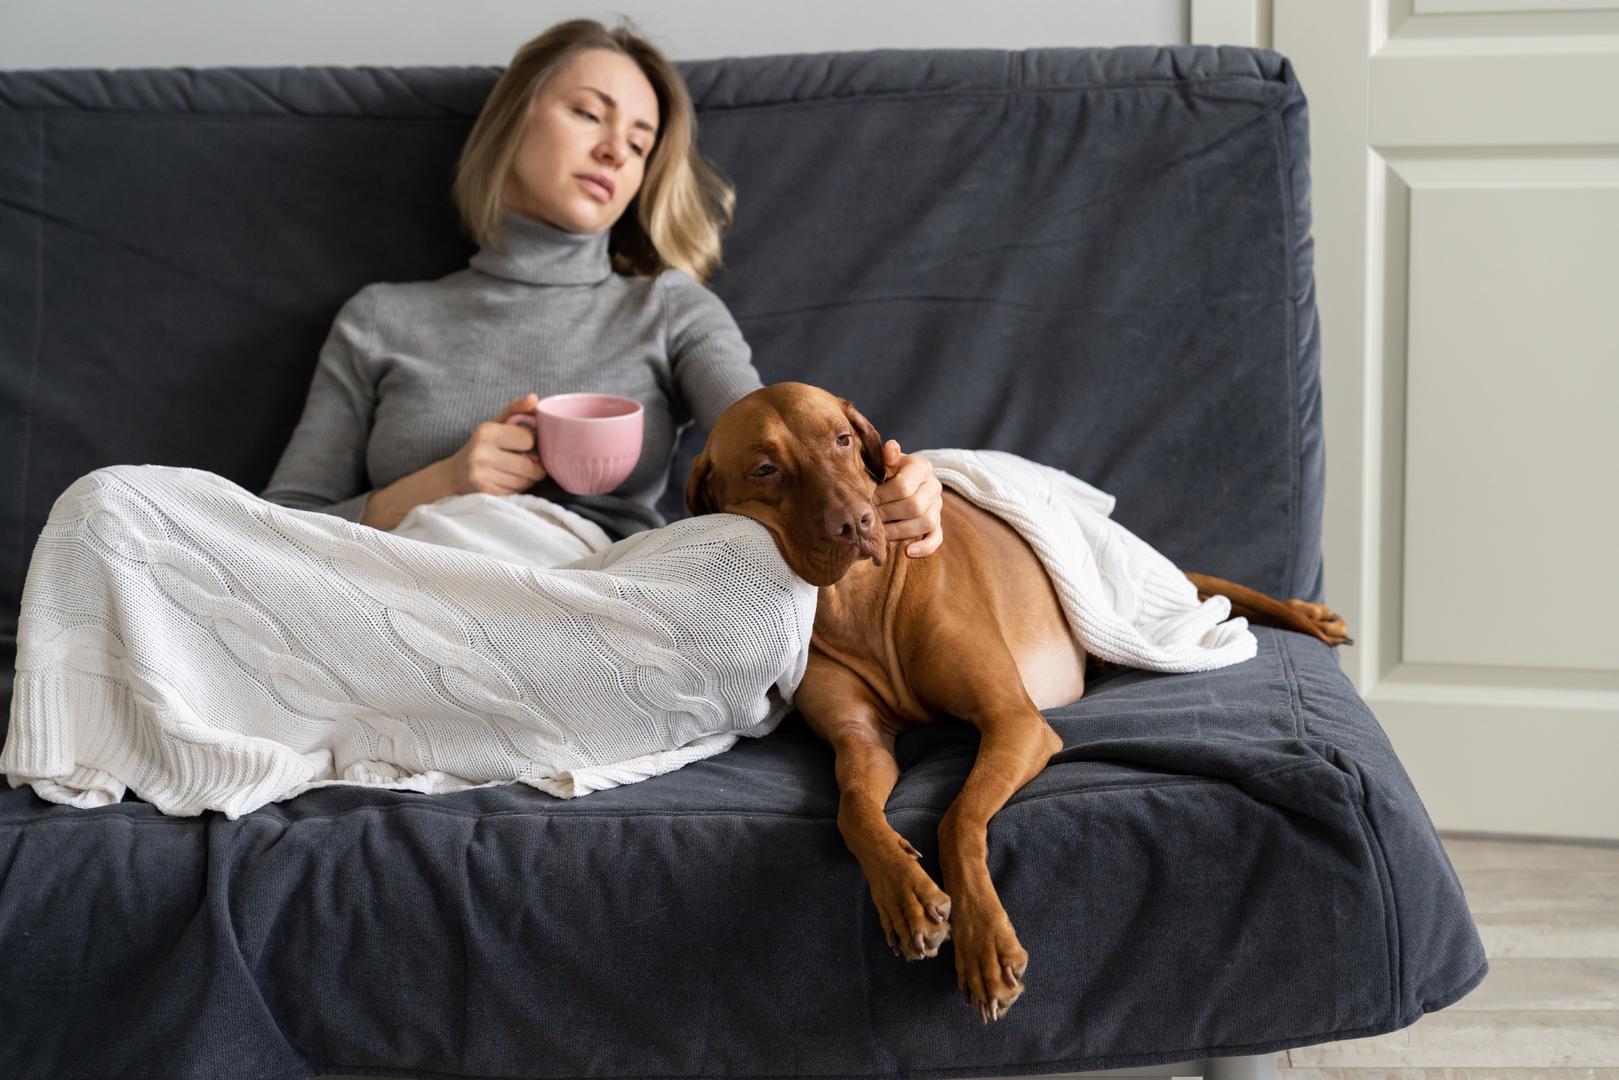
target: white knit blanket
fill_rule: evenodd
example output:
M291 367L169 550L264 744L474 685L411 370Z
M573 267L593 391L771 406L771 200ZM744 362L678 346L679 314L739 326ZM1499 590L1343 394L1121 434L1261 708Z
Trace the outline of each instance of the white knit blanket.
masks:
M1230 618L1230 601L1222 596L1199 601L1196 588L1171 561L1110 517L1116 499L1069 474L1007 452L944 449L924 451L941 483L1011 525L1033 548L1052 580L1070 626L1085 651L1117 664L1163 672L1192 672L1228 666L1256 656L1257 642L1244 617Z
M817 591L788 570L767 528L729 513L693 519L612 543L597 526L541 498L471 495L419 507L393 533L271 504L212 472L156 466L116 466L83 476L56 501L35 549L24 587L10 728L0 766L14 787L28 782L45 799L85 807L118 802L127 787L168 814L189 816L214 808L232 818L315 787L344 783L437 792L516 781L565 798L667 772L773 730L787 711L807 661Z
M517 781L565 798L658 775L772 731L787 712L807 662L817 591L789 571L768 529L738 514L706 515L612 543L596 525L536 496L458 496L414 509L392 533L269 503L211 472L156 466L114 466L81 477L57 501L38 541L25 583L10 730L0 765L14 787L29 782L44 799L86 807L116 803L128 787L169 815L217 809L232 818L315 787L349 783L436 793ZM1043 561L1080 643L1113 663L1167 672L1206 670L1253 657L1257 642L1223 597L1198 602L1195 587L1163 556L1110 518L1114 499L1068 474L1001 451L926 450L941 482L1018 529Z

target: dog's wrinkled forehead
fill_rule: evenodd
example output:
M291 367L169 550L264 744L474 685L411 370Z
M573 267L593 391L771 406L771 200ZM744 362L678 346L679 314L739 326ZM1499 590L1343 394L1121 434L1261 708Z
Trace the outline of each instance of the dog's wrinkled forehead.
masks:
M848 429L849 422L837 397L821 389L804 384L786 383L764 387L742 398L723 414L710 433L709 447L729 460L744 455L761 455L775 458L800 456L808 446L821 443Z

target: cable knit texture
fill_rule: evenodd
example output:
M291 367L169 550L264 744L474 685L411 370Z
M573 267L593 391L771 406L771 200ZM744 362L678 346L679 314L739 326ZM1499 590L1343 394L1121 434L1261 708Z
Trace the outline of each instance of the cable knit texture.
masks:
M393 534L272 504L209 472L160 466L114 466L81 477L57 501L34 552L25 586L10 734L0 757L0 771L49 800L85 807L116 803L128 787L169 815L217 809L232 818L314 787L341 782L433 792L517 781L565 798L658 775L775 730L805 671L818 593L788 568L769 529L739 514L704 515L609 544L605 532L572 512L533 496L458 495L414 510ZM1041 557L1083 647L1112 662L1161 671L1203 671L1252 658L1257 642L1223 597L1199 602L1195 588L1166 558L1109 518L1114 499L1066 473L1005 452L926 451L942 483L1013 525Z
M275 504L359 520L371 492L456 453L478 424L498 416L508 402L527 393L607 392L634 398L645 407L642 453L634 471L613 493L576 497L548 478L530 490L622 536L665 523L655 506L666 487L677 433L689 419L706 431L726 406L762 385L748 347L724 302L687 272L673 268L653 277L620 275L611 270L607 231L577 235L508 211L503 214L500 246L480 247L467 268L435 281L373 284L362 289L341 308L317 362L303 414L262 496Z
M807 660L817 590L789 571L768 529L738 514L709 515L634 535L609 546L605 533L568 511L533 497L458 496L415 514L410 529L425 539L452 537L465 520L493 553L464 551L270 503L210 472L159 466L114 466L87 474L57 500L34 552L25 584L10 731L0 765L15 788L29 782L47 800L87 807L118 802L127 787L169 815L191 815L215 808L232 818L311 788L341 782L439 793L483 784L521 782L564 798L657 775L771 731L786 712ZM515 561L578 554L588 555L549 569Z

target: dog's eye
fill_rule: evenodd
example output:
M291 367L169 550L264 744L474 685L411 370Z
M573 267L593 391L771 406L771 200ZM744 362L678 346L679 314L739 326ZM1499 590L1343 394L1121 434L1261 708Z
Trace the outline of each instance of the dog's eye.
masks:
M755 469L750 475L755 478L763 478L773 474L777 471L774 466L767 464L762 464Z
M838 445L843 446L849 446L852 442L852 435L849 433L844 433L838 436Z

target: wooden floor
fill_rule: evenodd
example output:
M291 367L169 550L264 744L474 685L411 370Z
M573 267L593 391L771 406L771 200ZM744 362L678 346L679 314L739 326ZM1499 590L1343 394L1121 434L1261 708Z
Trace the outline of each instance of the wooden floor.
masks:
M1619 1080L1619 845L1539 841L1442 834L1442 839L1461 880L1491 964L1487 977L1468 997L1401 1030L1381 1036L1305 1047L1276 1055L1278 1080Z

